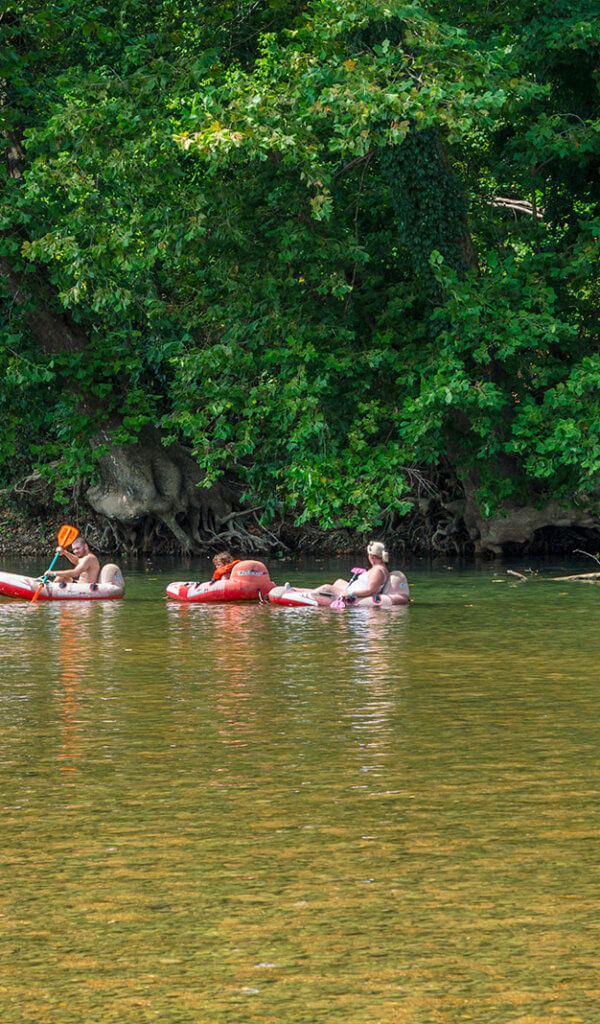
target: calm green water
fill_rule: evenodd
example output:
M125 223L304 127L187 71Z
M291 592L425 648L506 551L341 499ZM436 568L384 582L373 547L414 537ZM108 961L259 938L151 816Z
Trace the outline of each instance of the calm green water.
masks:
M41 1024L160 1022L314 1022L388 1024L597 1024L600 993L597 968L600 915L598 856L600 588L535 580L516 586L494 565L475 569L414 566L409 572L414 602L408 609L334 612L237 605L194 608L166 602L163 588L169 580L207 577L208 562L164 563L126 567L127 598L114 604L29 605L0 600L0 760L2 813L0 927L0 1020ZM349 565L275 566L276 581L323 582ZM3 568L39 572L44 566L18 560Z

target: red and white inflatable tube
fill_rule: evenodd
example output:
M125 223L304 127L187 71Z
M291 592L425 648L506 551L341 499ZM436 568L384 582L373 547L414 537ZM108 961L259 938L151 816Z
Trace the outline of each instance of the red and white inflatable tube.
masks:
M232 570L230 577L213 582L184 582L176 581L169 584L166 589L167 597L187 603L204 604L256 600L266 597L275 586L265 565L261 561L245 560L237 563Z
M93 584L81 583L71 580L47 581L38 595L37 602L75 600L83 601L120 599L124 596L125 584L119 567L113 564L103 566L99 581ZM30 601L40 585L41 577L35 578L0 571L0 596L23 599Z
M364 607L392 608L408 605L410 600L408 583L403 573L397 571L391 573L383 593L357 599L346 606L351 608ZM312 589L302 589L287 585L275 587L268 594L268 601L278 605L292 607L330 607L336 597L333 593L329 595Z

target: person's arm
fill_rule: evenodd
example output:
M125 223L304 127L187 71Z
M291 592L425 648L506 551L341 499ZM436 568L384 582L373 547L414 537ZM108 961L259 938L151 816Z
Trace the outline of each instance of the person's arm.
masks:
M385 579L385 571L382 566L374 566L366 573L361 576L361 587L352 586L351 594L347 596L355 599L372 596L378 591Z
M55 579L64 580L74 579L78 577L89 567L92 556L90 555L85 555L82 559L77 561L73 569L69 569L56 572L54 575Z
M63 555L70 561L72 565L76 566L79 560L73 553L62 547L59 547L56 549L58 554Z

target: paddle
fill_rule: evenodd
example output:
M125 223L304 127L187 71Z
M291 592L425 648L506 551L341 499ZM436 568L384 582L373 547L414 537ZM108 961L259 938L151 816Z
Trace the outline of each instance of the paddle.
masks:
M351 570L351 576L348 584L344 592L346 594L354 580L367 571L365 568L355 568ZM346 606L342 596L331 603L330 608L337 610L345 608Z
M63 525L58 532L57 539L59 547L64 548L69 546L79 534L79 530L71 525ZM59 556L60 552L57 551L48 569L44 574L40 585L31 599L31 603L36 602L39 594L43 588L47 578Z

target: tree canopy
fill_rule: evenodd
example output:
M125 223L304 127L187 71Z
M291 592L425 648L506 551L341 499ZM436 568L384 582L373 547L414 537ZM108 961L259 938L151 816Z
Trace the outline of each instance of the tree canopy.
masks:
M0 475L6 484L36 466L66 492L78 476L93 476L98 431L110 431L111 443L133 442L150 423L160 428L164 440L188 444L208 484L232 474L243 482L246 499L269 515L366 530L394 524L428 493L456 499L467 489L484 519L507 504L594 503L600 472L600 338L598 329L600 210L600 7L589 0L406 3L377 0L153 0L104 6L92 0L9 0L1 17L0 109L5 150L0 201L1 392ZM59 341L50 324L67 325Z

